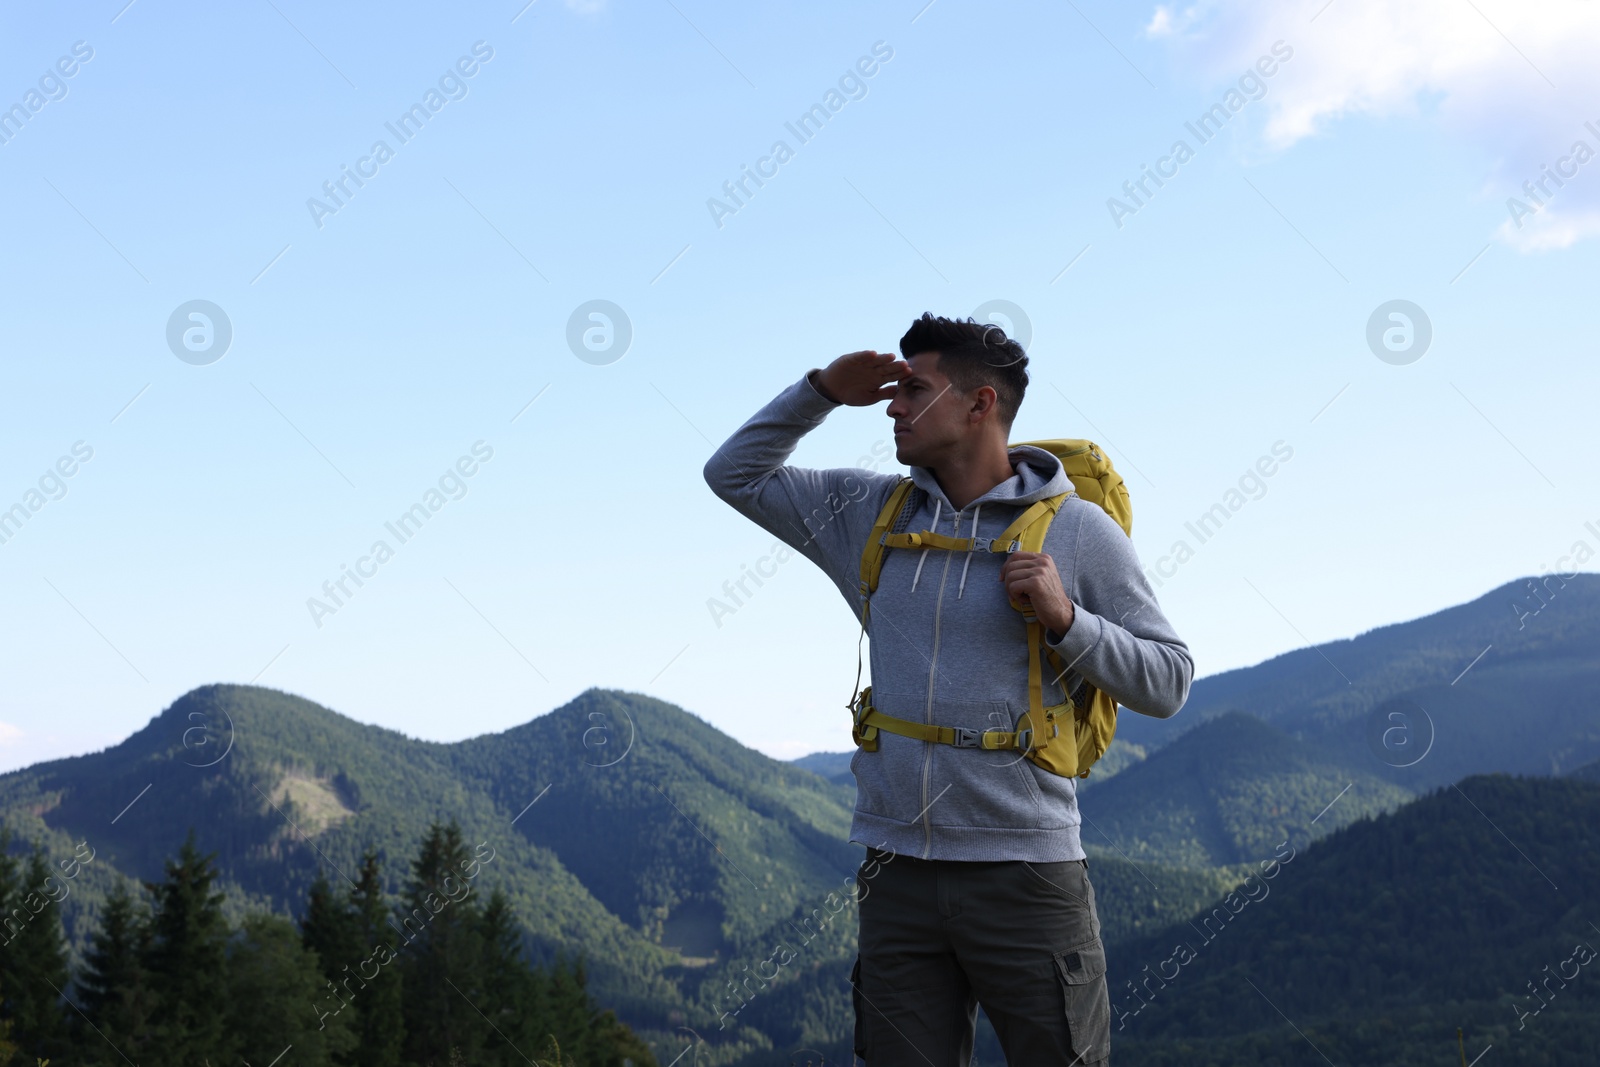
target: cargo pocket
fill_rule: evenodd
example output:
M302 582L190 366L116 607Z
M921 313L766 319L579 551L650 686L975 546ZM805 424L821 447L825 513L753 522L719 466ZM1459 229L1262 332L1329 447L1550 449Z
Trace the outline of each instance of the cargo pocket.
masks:
M1111 1016L1107 981L1105 952L1102 940L1098 936L1054 955L1054 964L1063 989L1065 1010L1073 1052L1078 1056L1077 1064L1098 1065L1108 1058Z
M860 992L860 975L861 961L858 953L850 974L850 979L854 1020L853 1039L853 1048L855 1055L865 1059L867 1055L864 1020L862 1009L862 998Z

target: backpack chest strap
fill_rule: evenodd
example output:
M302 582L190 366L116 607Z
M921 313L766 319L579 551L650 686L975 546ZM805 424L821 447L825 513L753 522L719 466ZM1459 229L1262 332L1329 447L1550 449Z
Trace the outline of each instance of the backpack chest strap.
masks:
M1022 549L1024 536L1040 520L1053 516L1067 497L1075 494L1071 492L1038 501L1023 510L998 537L968 537L960 538L925 530L917 532L893 533L878 531L877 543L887 548L933 548L958 552L975 551L1009 554ZM1042 543L1043 535L1042 529L1037 539Z
M880 541L887 548L933 548L959 552L973 551L1006 553L1015 552L1022 543L1014 538L1009 540L987 537L967 537L959 538L924 530L925 531L894 534L884 534Z

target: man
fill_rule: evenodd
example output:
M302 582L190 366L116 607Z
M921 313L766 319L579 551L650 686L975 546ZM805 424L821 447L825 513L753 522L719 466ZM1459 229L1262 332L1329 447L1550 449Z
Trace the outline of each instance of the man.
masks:
M858 793L850 840L869 847L857 879L861 951L852 975L857 1051L871 1067L967 1067L979 1002L985 1008L1010 1064L1095 1067L1108 1062L1110 1018L1104 951L1079 825L1074 779L1051 774L1014 751L956 747L880 732L877 751L858 750L851 761ZM898 460L909 467L915 489L894 529L996 538L1029 503L1073 491L1060 460L1044 449L1006 444L1028 380L1024 350L997 327L923 314L900 340L901 357L866 350L845 355L789 386L728 439L705 465L705 479L719 497L824 569L859 619L858 570L867 535L898 478L857 469L815 470L784 465L801 437L839 405L863 407L887 400ZM1028 707L1026 623L1009 598L1029 603L1068 670L1045 686L1046 707L1095 685L1132 711L1165 719L1187 699L1193 658L1158 606L1127 535L1099 505L1069 495L1054 518L1041 553L890 549L870 605L872 703L885 714L943 726L1011 730Z

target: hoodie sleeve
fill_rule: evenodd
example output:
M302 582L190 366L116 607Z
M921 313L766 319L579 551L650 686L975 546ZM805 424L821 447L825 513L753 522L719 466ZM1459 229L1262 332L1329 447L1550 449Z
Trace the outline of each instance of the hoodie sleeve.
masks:
M1078 508L1079 528L1070 576L1062 576L1074 605L1074 619L1059 644L1052 645L1071 669L1133 711L1160 718L1172 717L1186 701L1193 675L1193 660L1188 648L1162 612L1142 570L1130 539L1109 515L1093 504Z
M784 390L728 438L706 462L703 473L708 486L723 501L822 568L852 605L856 605L859 561L864 543L887 496L899 479L896 475L880 474L864 468L814 469L784 465L802 437L821 423L828 413L841 405L822 396L810 382L810 372Z

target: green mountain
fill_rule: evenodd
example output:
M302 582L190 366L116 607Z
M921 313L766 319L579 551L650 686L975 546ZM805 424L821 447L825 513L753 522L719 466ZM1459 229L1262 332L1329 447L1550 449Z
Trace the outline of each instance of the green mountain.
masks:
M407 859L433 819L460 821L467 841L492 851L481 886L505 888L537 962L564 954L584 956L594 996L650 1040L665 1064L702 1034L701 1064L764 1063L800 1047L836 1047L850 1032L849 1001L839 995L856 948L851 880L861 852L846 841L854 790L749 750L683 709L638 694L592 689L565 706L505 732L451 744L421 741L352 720L300 697L254 686L211 685L188 693L119 745L95 753L36 765L0 777L0 813L17 836L14 852L37 840L53 860L70 857L81 842L94 852L60 910L77 961L114 885L128 879L157 880L192 826L200 849L213 852L231 919L256 911L297 916L319 871L335 882L355 878L367 845L382 853L388 892L401 893ZM1232 884L1240 872L1095 859L1106 937L1129 938L1182 918Z
M81 959L84 931L119 878L156 880L192 825L200 849L213 851L230 908L284 912L300 907L319 868L335 880L354 877L367 844L385 853L389 891L400 892L405 862L433 818L459 820L469 842L493 849L482 885L507 889L536 961L564 952L585 957L595 997L675 1056L680 1025L715 1030L730 972L768 958L772 945L843 886L860 857L845 841L850 811L845 790L745 748L681 708L637 694L592 689L562 708L504 733L454 744L426 742L352 720L302 698L259 687L214 685L187 694L118 746L0 776L0 811L22 845L38 839L51 857L71 857L74 845L86 841L96 856L61 907L70 942ZM855 929L813 919L807 948L818 958L842 958ZM768 1036L745 1026L724 1052L772 1050Z
M1469 1058L1494 1048L1491 1063L1570 1064L1593 1062L1600 1036L1600 785L1586 780L1475 776L1433 792L1393 813L1359 821L1297 852L1292 844L1277 865L1262 866L1242 890L1187 922L1116 946L1110 957L1115 1045L1120 1060L1160 1067L1334 1062L1413 1067L1457 1062L1457 1026Z
M614 1009L669 1063L689 1050L705 1066L777 1063L806 1047L839 1058L851 1032L846 978L856 949L850 882L862 853L846 841L854 795L846 753L820 753L791 765L747 749L686 710L639 694L592 688L559 709L504 732L445 745L358 723L303 698L255 686L211 685L186 694L119 746L0 775L0 809L19 853L37 839L53 862L95 851L59 908L76 958L113 885L131 878L155 881L192 826L200 849L215 852L230 919L252 912L296 913L320 870L336 882L355 876L365 846L381 850L389 893L399 895L405 863L433 820L457 820L470 844L494 850L482 887L506 889L534 960L581 954L596 1001ZM1564 892L1592 876L1583 859L1539 851L1551 832L1593 857L1591 800L1600 769L1600 581L1586 574L1510 612L1516 582L1470 604L1200 681L1179 718L1163 722L1125 712L1113 750L1080 785L1083 831L1114 966L1121 967L1206 917L1262 861L1288 845L1304 850L1251 916L1269 915L1320 855L1342 857L1293 929L1250 950L1274 968L1348 948L1369 929L1403 956L1407 934L1372 911L1418 909L1459 910L1456 934L1472 935L1492 917L1560 940L1600 912L1536 901L1540 886L1506 879L1498 896L1469 861L1501 855L1510 839ZM1293 1003L1317 1023L1363 1034L1384 965L1423 968L1420 957L1371 957L1363 972L1338 964L1356 991ZM1246 1016L1195 1030L1207 1062L1247 1062L1279 1037ZM1165 1062L1174 1038L1153 1006L1138 1015L1139 1062ZM1468 774L1503 769L1571 775L1550 784L1488 777L1413 799ZM1440 1024L1454 985L1422 983L1417 1018ZM1273 971L1259 988L1274 996L1312 978Z
M855 752L817 752L792 760L792 765L811 772L836 783L849 786L853 794L854 778L850 766Z
M1171 721L1125 713L1119 716L1117 745L1129 740L1152 751L1227 711L1243 711L1324 750L1328 755L1416 792L1479 772L1553 775L1600 758L1600 603L1600 575L1585 573L1570 578L1518 579L1467 603L1414 620L1376 628L1351 639L1328 642L1195 681L1184 709Z
M1092 775L1079 790L1085 848L1095 854L1189 866L1244 864L1272 855L1275 846L1293 834L1304 840L1306 827L1319 836L1362 816L1396 808L1413 794L1377 776L1351 767L1251 716L1233 711L1209 720L1115 777L1097 783Z
M1079 786L1085 847L1095 856L1180 867L1239 864L1268 855L1292 828L1323 835L1361 816L1391 809L1424 791L1478 772L1556 774L1600 759L1600 575L1580 574L1571 579L1549 578L1536 596L1528 579L1510 583L1468 604L1197 681L1178 717L1163 721L1123 711L1112 748ZM849 754L817 753L796 762L847 784Z
M1600 760L1568 772L1568 777L1584 780L1600 782Z

